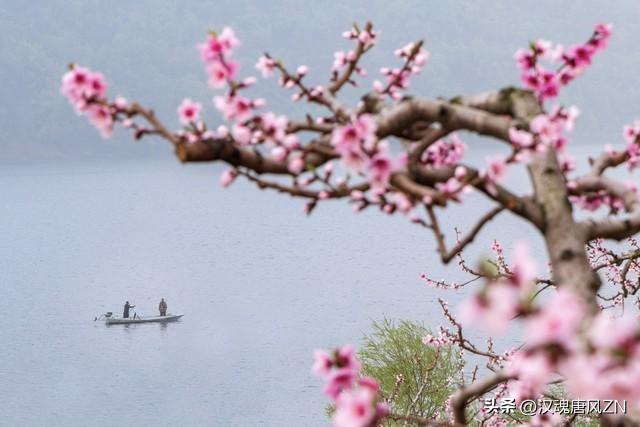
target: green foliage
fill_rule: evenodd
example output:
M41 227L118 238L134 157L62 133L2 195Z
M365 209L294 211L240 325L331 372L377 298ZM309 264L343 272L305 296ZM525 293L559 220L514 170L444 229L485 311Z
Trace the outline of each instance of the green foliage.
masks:
M422 325L408 321L394 321L386 319L381 322L373 322L371 334L366 335L360 348L358 356L363 366L363 374L379 380L383 397L388 400L394 413L405 415L409 414L427 418L435 417L437 411L443 412L445 402L457 387L462 367L462 361L455 348L442 347L438 350L422 343L422 338L430 332ZM402 423L386 423L385 425L402 425Z
M444 346L439 349L423 344L422 338L431 332L422 325L411 321L397 321L386 319L380 322L373 322L371 332L365 335L358 352L358 357L362 365L362 375L373 377L380 383L382 396L390 405L392 413L400 415L412 415L437 421L446 420L445 401L460 387L464 364L456 347ZM546 397L556 400L570 399L561 385L552 385L547 391ZM502 418L510 426L528 422L531 418L518 411ZM473 426L481 425L476 417L481 406L481 401L474 401L468 408L467 416ZM598 424L598 419L593 417L579 417L573 420L573 425L581 427L593 427ZM412 424L403 421L385 420L384 427L404 427ZM327 416L331 417L335 408L330 404L326 409Z

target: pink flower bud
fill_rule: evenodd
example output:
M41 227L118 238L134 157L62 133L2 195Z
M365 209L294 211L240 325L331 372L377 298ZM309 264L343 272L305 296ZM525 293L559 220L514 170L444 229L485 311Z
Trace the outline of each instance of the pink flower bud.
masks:
M121 96L115 97L114 104L118 109L123 110L127 108L128 104L128 103L127 99Z
M292 174L297 175L301 173L304 169L305 165L304 161L302 157L298 156L290 160L288 165L288 169Z

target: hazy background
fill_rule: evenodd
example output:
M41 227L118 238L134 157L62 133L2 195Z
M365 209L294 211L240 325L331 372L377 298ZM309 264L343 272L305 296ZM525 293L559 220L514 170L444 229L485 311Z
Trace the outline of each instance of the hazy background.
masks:
M428 96L447 96L485 91L519 83L512 52L537 36L568 44L585 41L596 22L613 22L614 36L609 49L597 56L593 68L563 92L563 102L577 104L583 110L572 143L581 163L604 143L622 144L621 126L640 115L639 2L551 1L486 2L436 1L298 2L292 1L140 2L57 1L20 3L0 0L0 226L0 425L105 426L114 424L172 426L327 426L319 381L309 374L313 348L358 342L372 321L384 316L422 321L432 328L443 322L435 293L417 278L423 271L435 278L461 279L458 269L441 267L430 234L399 217L389 219L374 211L355 216L344 202L323 204L309 219L301 214L303 202L257 190L242 180L226 191L216 182L222 165L179 165L166 142L146 139L135 144L122 130L106 142L58 95L60 78L70 60L105 73L112 95L121 94L153 107L171 128L179 127L175 109L184 96L203 102L206 119L214 127L219 121L195 46L209 30L231 24L244 44L238 52L246 76L265 49L291 66L310 65L309 82L325 83L335 50L352 46L339 36L354 21L372 20L382 33L380 42L363 64L374 77L379 67L396 64L392 50L421 37L433 55L423 74L413 80L412 93ZM119 313L125 298L135 303L140 314L154 313L160 296L168 298L170 312L185 312L182 323L110 329L92 319L107 310ZM540 243L526 226L506 214L503 221L490 225L466 256L472 261L485 252L494 236L509 246L516 239L529 238L542 265ZM266 97L273 111L301 115L272 79L261 84L253 93ZM474 213L486 207L476 198L449 212L444 226L450 240L454 224L467 229ZM527 187L521 175L511 173L508 185L520 192ZM471 161L482 161L488 150L472 142ZM346 90L346 100L355 100L358 91ZM449 293L452 306L462 297Z
M59 80L71 61L102 71L108 77L111 95L121 94L155 107L168 124L178 127L175 109L184 96L200 100L207 107L205 114L212 125L218 120L195 44L205 38L206 31L231 24L244 44L238 52L245 73L254 73L253 65L261 52L268 51L292 66L305 63L310 66L309 82L325 83L335 50L351 47L339 35L355 21L371 20L382 33L381 42L364 62L371 75L376 75L379 67L394 64L393 49L423 37L433 57L422 75L413 80L413 93L430 96L468 94L518 83L518 74L512 58L513 52L538 36L569 45L586 40L596 22L613 22L615 31L610 48L596 58L595 66L563 93L565 99L582 107L583 115L576 133L577 141L618 141L621 125L640 114L640 86L636 84L640 60L638 53L640 5L637 1L495 1L491 2L431 1L304 2L300 1L162 1L110 2L87 0L18 2L0 1L0 77L3 101L0 107L0 159L143 158L165 154L170 148L147 141L134 145L120 132L112 141L102 142L83 120L74 120L72 110L58 94ZM274 81L267 81L258 92L267 97L274 111L293 112L288 93L280 91Z

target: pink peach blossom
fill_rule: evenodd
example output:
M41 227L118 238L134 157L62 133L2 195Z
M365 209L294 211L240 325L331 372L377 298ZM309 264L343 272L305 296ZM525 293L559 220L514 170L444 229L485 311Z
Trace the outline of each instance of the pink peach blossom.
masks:
M545 305L540 312L527 318L525 322L525 334L528 345L535 346L549 344L557 344L567 347L571 347L571 342L575 336L579 326L584 318L586 309L583 301L575 294L571 291L561 287L555 294Z
M282 145L289 150L293 150L301 148L300 147L300 142L298 136L295 134L288 134L286 135L285 135L282 141Z
M506 369L507 374L517 377L517 384L510 386L515 395L516 400L520 402L524 399L535 399L543 392L553 373L553 365L548 355L544 352L528 352L525 350L520 350L513 354L509 359Z
M515 128L509 128L509 136L510 140L516 147L525 148L531 147L533 144L533 135L526 131L519 130Z
M512 286L502 283L495 283L488 286L485 292L474 296L463 302L459 308L459 320L463 325L472 326L480 326L487 331L498 334L504 333L508 327L510 322L517 313L519 298L519 293L517 289Z
M358 388L341 394L337 399L335 413L332 420L334 427L369 427L376 416L375 398L375 394L367 388Z
M640 134L640 121L636 121L631 125L625 125L623 128L623 133L624 137L628 144L636 144L637 139Z
M107 83L104 77L101 73L91 71L90 69L75 65L63 76L60 90L62 95L66 97L79 114L84 112L89 108L89 104L95 101L103 101L106 95Z
M309 70L308 66L304 65L302 65L298 67L296 71L298 76L301 77L305 76L308 72Z
M464 192L466 187L456 176L450 178L444 183L436 183L436 189L446 198L452 200L456 202L461 202L460 194Z
M240 45L240 43L236 37L232 29L228 27L225 27L220 34L210 33L206 41L203 43L197 46L200 51L202 60L206 62L217 61L224 55L229 55L232 53L232 49Z
M90 122L99 132L104 139L111 137L113 130L113 123L114 125L113 117L111 113L107 107L99 105L92 105L88 111L88 117Z
M224 62L212 62L205 68L209 77L209 85L214 88L222 88L229 82L235 79L238 68L238 64L233 61L227 60Z
M601 349L612 350L617 350L629 354L636 352L640 347L640 343L638 339L640 332L640 325L638 317L630 314L627 314L621 317L613 317L602 311L596 318L590 327L589 336L591 342L597 347ZM640 358L640 351L638 355Z
M247 127L243 125L238 124L234 124L231 130L231 134L236 142L242 145L246 145L250 143L252 138L252 134L251 130Z
M600 23L596 25L594 32L596 33L591 42L596 48L600 50L606 48L608 41L611 37L612 33L613 25L609 23L605 24L606 23Z
M492 194L497 194L497 189L495 184L502 180L506 175L508 171L508 165L505 157L500 155L495 156L491 156L487 157L488 169L484 172L485 184L488 190Z
M512 274L513 283L520 289L526 291L530 289L536 276L536 270L535 263L530 255L528 245L524 242L520 241L515 244L513 254L513 264L510 269Z
M276 65L275 61L271 58L265 55L264 55L259 58L257 64L256 62L255 68L261 72L263 78L266 78L272 76Z
M271 150L271 154L274 159L279 162L283 162L285 161L287 156L288 156L288 152L285 147L280 146L276 146Z
M373 188L378 189L386 188L393 169L392 163L387 152L380 152L372 157L369 162L368 167L369 179Z
M561 132L559 128L558 124L553 121L545 114L540 114L534 118L531 122L530 126L532 131L536 134L542 143L547 145L551 145L561 136Z
M327 379L331 370L333 366L333 361L330 354L326 351L321 349L314 350L314 363L312 368L312 372L317 376L324 379Z
M195 102L188 98L186 98L181 103L177 110L181 124L186 125L196 122L200 120L200 113L203 106L199 103Z
M285 116L277 116L271 112L267 112L261 116L261 126L263 133L264 137L268 140L274 142L282 140L284 138L288 120Z
M128 103L127 99L121 96L117 96L114 100L114 105L117 109L122 110L126 109L128 107Z
M353 387L356 377L357 372L351 369L345 367L343 368L335 368L330 371L326 379L326 383L323 392L332 399L336 400L343 391L351 389Z
M223 116L226 120L233 120L241 123L246 121L252 117L253 109L258 108L256 101L252 101L239 95L233 96L224 96L226 97L218 96L214 97L214 104L217 109L222 112Z
M379 32L373 31L374 30L368 31L365 30L360 32L357 36L358 41L364 45L364 48L368 48L376 44L378 36L379 36Z
M301 173L304 169L305 165L304 159L300 156L298 156L293 158L289 161L288 168L288 169L292 174L297 175Z
M591 65L594 55L605 47L611 35L611 26L607 24L597 24L593 36L585 43L575 45L567 49L544 40L538 40L532 43L528 49L519 49L514 56L518 67L521 73L521 80L525 86L533 90L541 101L557 97L561 88L583 73L586 68ZM541 59L551 64L558 71L550 71L541 64Z
M467 148L466 144L460 139L456 133L452 133L447 140L441 139L432 144L424 153L422 157L422 162L428 165L431 165L437 168L453 166L459 163L463 158Z
M370 116L365 114L353 120L348 124L344 126L338 127L333 131L331 143L335 146L336 152L340 155L343 162L347 167L356 170L361 170L365 164L366 157L362 149L371 149L376 137L375 136L376 125L374 120Z

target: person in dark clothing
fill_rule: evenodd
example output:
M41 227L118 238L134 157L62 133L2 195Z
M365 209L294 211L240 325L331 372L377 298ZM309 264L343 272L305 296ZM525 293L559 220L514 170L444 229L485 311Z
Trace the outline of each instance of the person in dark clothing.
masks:
M166 316L167 308L167 304L164 299L165 298L161 298L161 300L159 304L159 308L160 316Z
M129 318L129 311L130 309L135 307L135 305L130 305L128 301L127 300L124 306L123 317L124 318Z

